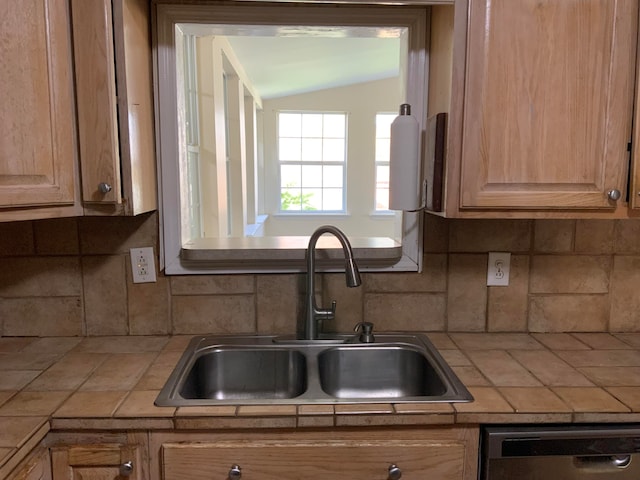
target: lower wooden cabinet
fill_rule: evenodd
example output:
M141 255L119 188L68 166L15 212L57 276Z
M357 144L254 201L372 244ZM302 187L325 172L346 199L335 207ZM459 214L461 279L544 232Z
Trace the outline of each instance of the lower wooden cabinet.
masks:
M325 480L329 478L343 478L351 480L398 479L477 480L479 426L433 426L427 427L301 430L227 431L171 431L92 433L51 432L43 444L31 453L9 476L7 480L215 480Z
M73 479L94 480L114 480L124 478L139 480L143 477L140 472L140 461L136 446L126 445L81 445L77 446L52 448L52 454L53 480Z
M321 480L340 477L352 480L396 479L401 477L405 480L432 478L442 480L476 480L478 439L477 429L445 428L395 430L380 430L361 432L286 432L267 434L226 435L200 434L164 434L152 435L152 458L151 477L169 480L196 480L200 479ZM162 470L154 473L154 467Z
M129 433L79 434L64 433L66 434L53 433L49 435L48 440L50 447L52 471L52 480L148 480L148 448L146 432L131 432Z
M40 447L30 455L8 478L8 480L52 480L51 463L49 449Z

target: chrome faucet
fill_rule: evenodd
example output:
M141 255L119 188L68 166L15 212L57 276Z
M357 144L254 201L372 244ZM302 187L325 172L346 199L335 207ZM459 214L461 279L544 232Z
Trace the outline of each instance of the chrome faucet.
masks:
M343 249L345 260L345 265L346 283L347 287L356 287L361 285L361 281L359 271L353 256L352 248L345 234L337 228L332 226L321 226L314 231L310 238L306 254L307 275L303 340L314 340L318 339L318 322L325 319L329 320L334 318L336 309L336 303L334 300L330 308L320 308L316 305L315 296L315 251L318 238L325 233L332 233L340 242Z

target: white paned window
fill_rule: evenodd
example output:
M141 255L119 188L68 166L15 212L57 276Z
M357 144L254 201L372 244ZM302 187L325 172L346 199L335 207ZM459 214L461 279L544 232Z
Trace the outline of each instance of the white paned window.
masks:
M280 212L303 212L308 213L345 212L345 186L346 140L347 125L345 113L306 112L278 112L278 156L280 176Z
M379 113L376 115L375 162L375 211L385 211L389 210L389 170L390 148L390 129L391 125L397 114L389 113Z

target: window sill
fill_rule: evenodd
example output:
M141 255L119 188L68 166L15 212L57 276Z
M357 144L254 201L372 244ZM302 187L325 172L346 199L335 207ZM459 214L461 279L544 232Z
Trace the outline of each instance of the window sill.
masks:
M180 262L182 266L191 270L228 269L239 272L244 270L254 272L258 270L285 272L306 272L305 256L309 238L305 236L278 237L212 238L196 239L185 244L180 251ZM402 257L402 245L391 238L381 237L366 238L362 237L349 237L356 261L361 269L389 267L398 263ZM330 236L323 236L317 241L316 262L318 271L344 271L344 258L342 248L338 240Z

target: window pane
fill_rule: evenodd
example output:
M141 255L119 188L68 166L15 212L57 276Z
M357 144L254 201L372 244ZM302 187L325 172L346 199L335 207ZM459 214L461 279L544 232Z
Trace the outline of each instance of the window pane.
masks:
M335 188L343 188L343 166L323 166L322 179L323 177L323 186L326 188L334 187Z
M322 188L317 188L313 189L309 188L307 189L302 189L302 196L304 200L303 210L323 210L322 201Z
M396 116L395 114L376 114L376 138L390 138L390 128L392 123Z
M323 210L330 210L339 211L343 210L343 190L340 188L326 188L322 190L324 194L323 199Z
M300 141L302 141L302 155L301 160L306 161L322 161L322 139L320 138L316 139L304 138Z
M280 113L279 116L279 133L278 133L280 137L300 137L302 128L302 115L298 113Z
M389 162L390 156L390 139L386 138L380 139L376 139L375 156L375 162Z
M281 165L280 173L281 179L281 187L301 187L301 165Z
M281 190L281 210L286 211L301 211L301 190L294 188L285 188Z
M376 189L376 210L389 210L389 189Z
M323 135L324 137L341 138L345 138L345 122L346 114L324 114L324 122Z
M388 113L378 113L376 117L375 161L376 165L376 200L375 210L388 210L389 200L389 174L390 146L390 130L392 122L396 119L396 114Z
M389 166L383 165L385 166L376 166L376 210L388 210L389 206Z
M389 188L389 173L390 169L389 166L384 165L382 166L376 166L376 188Z
M279 143L279 161L299 161L301 158L301 140L293 138L280 138Z
M312 137L321 138L323 133L323 114L302 114L302 130L301 135L304 137Z
M322 160L325 161L340 162L344 162L345 156L345 144L344 139L324 139L323 142Z
M304 165L302 168L302 187L306 188L310 187L314 187L323 188L322 166L310 165Z

